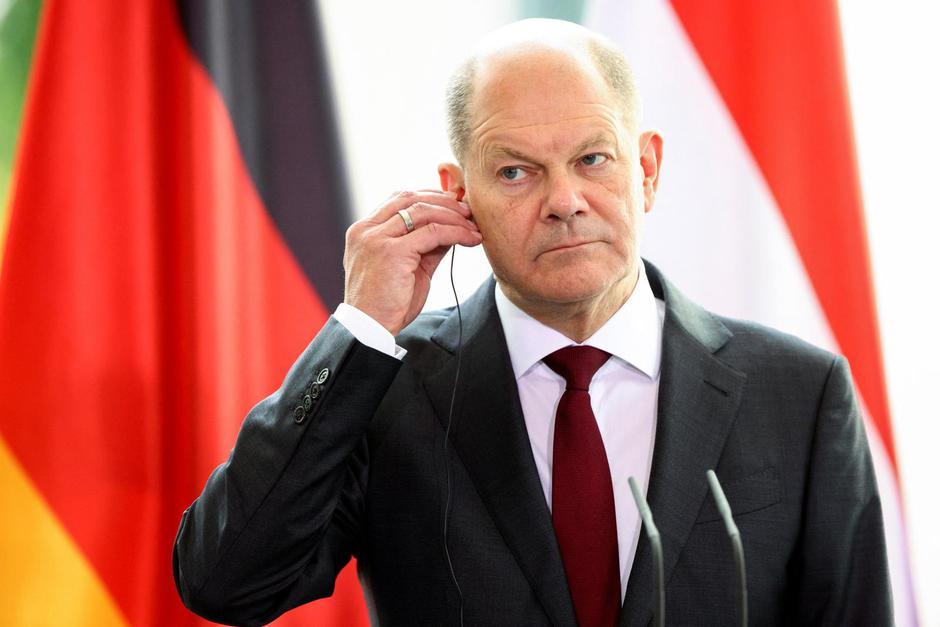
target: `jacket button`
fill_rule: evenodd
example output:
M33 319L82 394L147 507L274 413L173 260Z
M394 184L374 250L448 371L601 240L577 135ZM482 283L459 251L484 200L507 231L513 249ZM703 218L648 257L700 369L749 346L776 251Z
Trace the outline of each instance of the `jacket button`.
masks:
M295 423L300 424L303 422L306 414L303 406L297 406L293 412L293 416Z
M303 408L304 412L309 412L313 407L313 400L310 394L304 396L303 401Z
M309 396L314 400L320 396L321 390L320 386L314 382L310 388L309 392Z
M329 369L323 368L318 374L316 379L316 383L321 385L326 382L329 376Z

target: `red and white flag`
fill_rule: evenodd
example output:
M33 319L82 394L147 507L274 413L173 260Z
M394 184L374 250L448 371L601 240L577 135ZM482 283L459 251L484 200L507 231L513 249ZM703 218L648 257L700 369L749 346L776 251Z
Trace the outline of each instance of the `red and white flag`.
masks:
M851 364L866 423L883 502L897 626L917 625L906 543L896 461L884 375L843 60L836 2L757 3L744 0L595 0L589 3L585 25L610 37L624 49L634 69L644 108L643 125L659 129L665 137L664 165L657 205L646 221L642 252L693 298L717 313L760 321L847 356Z

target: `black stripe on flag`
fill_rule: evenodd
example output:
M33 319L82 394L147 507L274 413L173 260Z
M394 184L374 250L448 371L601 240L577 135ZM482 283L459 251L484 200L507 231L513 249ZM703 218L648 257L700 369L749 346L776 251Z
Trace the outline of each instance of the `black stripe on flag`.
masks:
M315 1L285 0L274 3L197 0L177 1L182 27L191 47L212 78L229 111L246 166L266 208L329 312L341 301L343 290L342 258L345 229L351 218L324 43Z

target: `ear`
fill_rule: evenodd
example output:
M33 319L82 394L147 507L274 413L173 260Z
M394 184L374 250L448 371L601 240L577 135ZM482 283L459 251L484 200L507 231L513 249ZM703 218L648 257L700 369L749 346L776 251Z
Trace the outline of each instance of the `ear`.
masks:
M656 131L644 131L639 138L640 163L643 173L644 211L648 213L652 208L658 186L660 170L662 161L663 137Z
M438 165L438 172L442 191L449 191L457 193L457 200L462 200L465 194L465 184L464 175L461 167L454 163L446 162Z

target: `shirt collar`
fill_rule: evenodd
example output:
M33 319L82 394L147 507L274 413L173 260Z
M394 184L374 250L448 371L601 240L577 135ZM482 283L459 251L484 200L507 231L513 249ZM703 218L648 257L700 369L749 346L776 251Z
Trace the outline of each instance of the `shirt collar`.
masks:
M664 304L656 299L650 286L644 267L641 262L637 283L632 294L604 325L582 344L604 350L652 379L658 376L661 362ZM517 380L524 376L546 356L564 347L577 344L559 332L534 319L510 301L497 283L495 291L495 300L506 340L512 366Z

